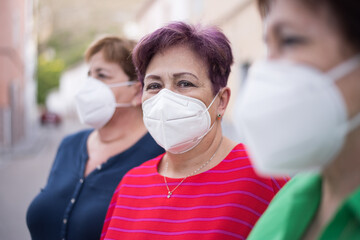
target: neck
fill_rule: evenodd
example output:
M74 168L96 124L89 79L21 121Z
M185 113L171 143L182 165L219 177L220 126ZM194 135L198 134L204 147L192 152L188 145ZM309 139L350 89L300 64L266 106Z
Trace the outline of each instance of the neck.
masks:
M98 134L99 140L104 143L109 143L117 141L120 141L135 137L139 135L144 135L147 131L143 123L142 117L142 113L141 108L137 107L132 107L130 108L121 108L116 110L111 120L101 129L97 130Z
M348 135L347 140L342 152L340 153L339 157L326 168L323 173L323 195L325 199L331 199L340 203L346 198L354 191L360 186L360 130L360 127L359 127Z
M187 152L180 154L174 154L167 152L163 158L159 166L159 173L167 177L176 178L183 178L190 175L195 171L200 168L201 168L196 174L203 172L217 165L228 153L233 148L235 144L230 140L226 138L223 138L221 129L220 120L213 128L202 140L195 148ZM212 160L202 168L202 165L208 161L210 158ZM212 159L211 158L214 155Z

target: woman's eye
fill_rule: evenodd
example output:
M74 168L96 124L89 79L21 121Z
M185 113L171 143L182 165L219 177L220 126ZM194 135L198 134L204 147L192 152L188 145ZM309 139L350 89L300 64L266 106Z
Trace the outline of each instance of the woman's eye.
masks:
M300 37L283 37L285 38L281 39L281 45L287 47L287 46L291 46L301 44L305 42L306 41L302 38Z
M145 87L146 90L154 90L161 89L161 84L157 83L150 83L149 85L148 83Z
M108 79L109 77L107 75L100 73L96 75L98 76L97 77L101 79Z
M180 87L194 87L195 85L194 84L190 82L185 80L180 80L182 81L179 81L177 85Z

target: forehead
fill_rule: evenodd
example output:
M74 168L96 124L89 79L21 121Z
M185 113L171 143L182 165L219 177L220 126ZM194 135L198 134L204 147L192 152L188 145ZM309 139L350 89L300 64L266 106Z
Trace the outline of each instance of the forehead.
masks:
M313 6L300 0L276 0L272 1L269 1L269 10L268 14L264 17L265 30L265 34L270 31L278 30L279 27L292 27L299 28L304 31L315 31L315 29L324 29L329 28L330 22L329 13L328 8L323 5L319 6Z
M197 53L192 50L189 46L183 45L177 45L166 49L154 55L149 64L146 70L146 74L152 73L156 74L165 73L173 73L181 71L182 72L190 72L196 75L201 75L207 72L207 67L203 60L199 57Z
M100 51L95 54L89 59L89 63L90 67L99 67L116 68L122 68L117 63L109 61L106 60L104 55L103 51Z

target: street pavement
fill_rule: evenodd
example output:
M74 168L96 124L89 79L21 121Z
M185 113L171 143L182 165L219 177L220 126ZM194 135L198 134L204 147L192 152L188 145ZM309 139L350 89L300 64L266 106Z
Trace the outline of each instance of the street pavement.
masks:
M33 199L39 192L41 188L45 185L58 146L62 138L69 133L77 131L84 127L79 124L77 120L73 119L67 119L59 126L48 125L46 126L35 126L34 134L10 152L0 154L0 240L31 240L26 224L26 212L29 205Z
M36 134L9 153L0 153L0 240L31 240L26 224L26 212L29 205L33 199L39 192L41 188L45 185L58 146L62 138L66 135L84 128L84 126L80 125L76 119L67 119L59 126L37 126L33 132ZM238 142L238 138L231 124L223 122L223 131L226 136Z

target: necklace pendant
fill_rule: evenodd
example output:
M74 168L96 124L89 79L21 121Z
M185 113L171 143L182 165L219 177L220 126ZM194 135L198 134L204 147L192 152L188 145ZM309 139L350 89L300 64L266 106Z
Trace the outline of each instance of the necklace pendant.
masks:
M167 197L168 198L170 198L172 194L169 190Z

